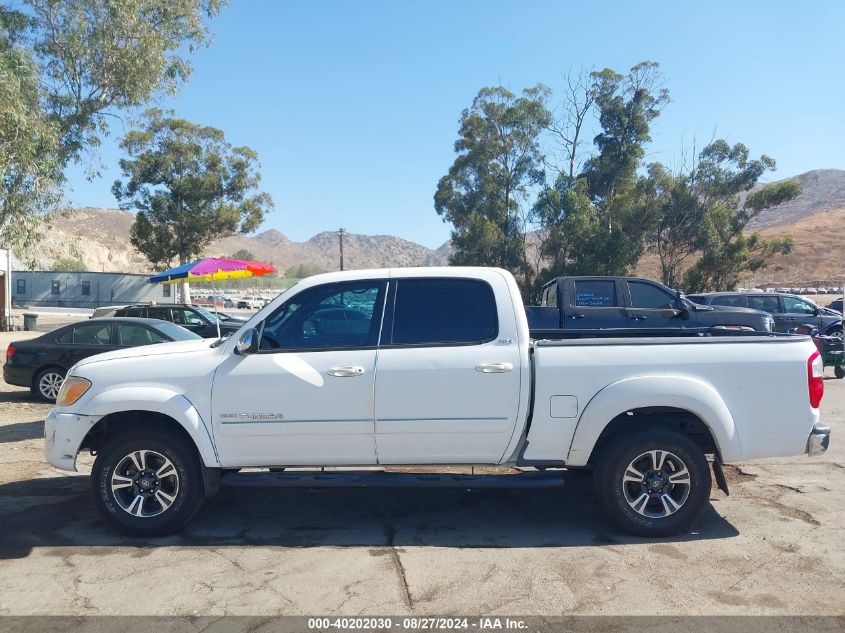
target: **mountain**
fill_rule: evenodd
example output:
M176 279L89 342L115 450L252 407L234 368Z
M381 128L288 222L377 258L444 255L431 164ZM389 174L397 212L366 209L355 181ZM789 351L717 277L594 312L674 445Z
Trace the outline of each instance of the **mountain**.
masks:
M744 277L742 283L748 287L768 283L784 286L826 286L845 281L845 170L822 169L811 171L786 179L796 181L801 188L801 193L793 200L762 212L755 221L748 226L748 231L757 231L766 237L792 236L795 243L795 250L788 255L774 257L766 268ZM660 280L659 262L656 255L646 254L637 266L635 274Z
M115 271L145 273L153 271L154 267L132 247L129 241L129 230L135 218L132 214L119 209L79 208L53 220L39 247L39 268L50 269L55 260L62 257L73 257L81 260L87 270L111 272ZM294 242L276 229L271 229L252 236L233 236L215 241L204 252L205 256L227 257L241 249L249 250L257 260L273 263L281 273L298 264L314 264L326 270L339 269L339 242L337 232L323 232L304 242ZM450 250L447 243L435 251L416 243L389 235L372 236L347 233L344 237L344 268L351 269L429 265L446 265Z

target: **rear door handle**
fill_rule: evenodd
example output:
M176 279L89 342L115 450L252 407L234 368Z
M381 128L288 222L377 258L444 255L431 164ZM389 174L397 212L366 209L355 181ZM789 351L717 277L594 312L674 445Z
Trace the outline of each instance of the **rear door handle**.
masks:
M646 320L647 318L647 316L639 314L640 315L635 315L631 318L634 320L639 321Z
M476 366L476 371L483 373L506 373L512 371L513 367L512 363L503 363L482 363Z
M364 375L364 368L357 366L348 366L346 367L334 367L329 369L327 373L332 376L339 377L354 377Z
M576 319L580 319L585 318L585 315L580 313L575 313L570 315L570 318Z

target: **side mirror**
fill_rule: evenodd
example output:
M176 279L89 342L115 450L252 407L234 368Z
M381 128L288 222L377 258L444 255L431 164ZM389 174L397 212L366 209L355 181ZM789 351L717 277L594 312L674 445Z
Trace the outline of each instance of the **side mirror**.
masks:
M247 329L240 337L234 350L237 355L247 355L256 353L258 351L259 337L257 330L253 329Z

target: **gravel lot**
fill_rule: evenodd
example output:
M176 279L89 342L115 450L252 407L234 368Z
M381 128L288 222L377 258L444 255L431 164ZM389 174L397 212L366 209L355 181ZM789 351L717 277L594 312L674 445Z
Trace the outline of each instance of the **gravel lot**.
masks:
M845 614L845 381L829 379L822 417L835 431L831 449L822 457L767 460L729 468L730 498L714 488L710 506L691 534L669 539L645 540L619 533L600 516L586 477L571 477L564 491L331 490L327 491L226 489L210 501L181 536L152 540L134 540L114 535L97 519L88 496L86 466L79 475L57 471L43 462L43 419L49 407L32 400L26 390L0 384L0 614L243 615L304 614L513 614L536 615L591 614ZM31 333L0 334L0 349L13 339L24 338Z

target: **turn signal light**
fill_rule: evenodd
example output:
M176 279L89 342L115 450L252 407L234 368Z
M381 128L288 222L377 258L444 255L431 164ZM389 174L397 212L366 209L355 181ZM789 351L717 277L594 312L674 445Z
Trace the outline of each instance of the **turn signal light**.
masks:
M818 408L822 399L824 392L824 367L822 358L819 352L815 351L809 358L807 362L808 388L809 398L812 409Z
M69 376L63 382L56 400L56 406L68 406L73 404L83 396L91 386L91 382L86 379L79 377Z

